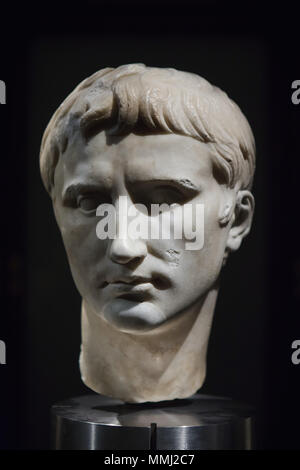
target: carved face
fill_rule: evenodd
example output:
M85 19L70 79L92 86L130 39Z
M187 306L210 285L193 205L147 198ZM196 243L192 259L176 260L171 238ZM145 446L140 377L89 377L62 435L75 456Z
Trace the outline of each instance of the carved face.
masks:
M61 157L55 171L55 181L53 200L56 217L63 239L75 283L84 300L95 313L123 331L146 331L160 325L170 318L184 311L197 302L213 287L220 273L229 232L229 225L221 226L219 221L229 197L233 197L233 192L217 182L214 176L210 146L189 137L171 134L147 135L130 134L123 137L111 137L102 132L95 136L87 143L77 134ZM100 203L113 204L120 221L129 218L128 213L120 214L124 210L120 199L125 196L129 206L140 202L148 208L151 204L178 204L172 210L174 218L189 203L194 209L198 203L204 206L204 244L200 250L186 249L186 243L191 241L186 229L181 240L173 236L169 239L145 237L136 239L127 234L120 236L118 229L115 239L99 239L95 231L100 219L95 212ZM152 222L159 223L160 216L152 217ZM143 213L143 217L151 217L150 213Z

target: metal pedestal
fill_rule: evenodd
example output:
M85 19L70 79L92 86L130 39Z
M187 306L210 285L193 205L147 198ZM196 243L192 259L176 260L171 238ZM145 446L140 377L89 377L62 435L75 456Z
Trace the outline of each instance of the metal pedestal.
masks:
M230 399L206 395L196 394L188 398L154 403L130 404L104 396L95 394L78 397L61 402L52 407L52 429L53 449L91 449L114 450L173 450L230 449L253 449L253 409Z

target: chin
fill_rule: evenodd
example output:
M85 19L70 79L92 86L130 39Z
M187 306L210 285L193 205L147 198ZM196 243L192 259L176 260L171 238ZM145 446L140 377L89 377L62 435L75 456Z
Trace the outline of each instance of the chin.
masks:
M129 333L141 333L150 331L161 325L166 319L162 311L149 301L141 302L119 298L106 304L103 309L102 314L103 318L114 327L122 331Z

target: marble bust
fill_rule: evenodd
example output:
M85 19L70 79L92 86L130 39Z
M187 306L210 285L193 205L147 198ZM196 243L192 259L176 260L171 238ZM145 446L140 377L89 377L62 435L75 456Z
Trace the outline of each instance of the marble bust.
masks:
M60 230L75 284L82 298L82 343L80 357L80 369L83 382L94 391L128 402L162 401L190 396L202 386L206 372L206 353L218 290L220 274L230 252L237 250L250 229L254 207L254 200L251 189L255 166L255 142L250 126L240 109L225 93L198 75L167 68L148 67L143 64L130 64L114 68L102 69L80 83L55 112L44 133L40 155L40 165L43 182L52 200L56 220ZM171 226L182 224L182 208L191 207L188 226L179 238L172 233L169 237L157 236L133 236L125 223L139 218L159 228L164 214L172 215ZM100 237L96 230L105 213L98 210L100 206L115 208L115 231L111 237ZM201 224L203 244L187 250L187 244ZM164 204L166 209L153 214L142 208ZM194 216L196 207L203 207L200 223Z

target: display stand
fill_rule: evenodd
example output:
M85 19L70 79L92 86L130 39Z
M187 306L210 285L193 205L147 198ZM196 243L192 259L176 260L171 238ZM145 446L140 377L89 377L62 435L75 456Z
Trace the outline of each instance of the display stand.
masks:
M196 394L189 398L155 403L130 404L101 395L95 394L73 398L59 403L52 407L52 430L53 448L58 449L146 450L170 450L253 449L253 409L230 399L206 395Z

